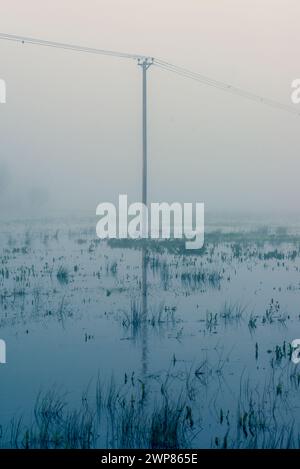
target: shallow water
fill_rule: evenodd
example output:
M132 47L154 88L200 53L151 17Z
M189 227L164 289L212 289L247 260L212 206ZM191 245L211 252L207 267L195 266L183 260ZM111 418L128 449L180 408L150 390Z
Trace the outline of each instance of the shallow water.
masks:
M2 224L0 270L0 337L7 343L7 365L1 365L0 413L2 427L6 428L13 417L23 415L24 421L31 421L38 392L55 387L67 395L68 404L76 407L84 390L91 389L99 376L107 384L113 375L120 385L126 376L134 376L145 384L154 397L160 391L157 385L167 374L172 378L170 391L176 401L183 386L187 388L196 429L190 444L194 447L219 446L226 436L227 446L248 446L250 423L239 424L239 418L249 411L249 406L262 405L265 409L265 423L276 406L276 429L269 423L271 433L293 427L296 436L298 431L300 393L298 389L300 370L291 362L289 344L294 338L300 338L300 306L299 243L287 240L274 246L268 242L256 240L244 244L235 242L208 243L202 255L147 251L147 323L132 323L133 309L141 310L142 253L140 249L124 249L95 239L93 223L83 219L72 223L60 220L22 222ZM3 436L2 445L9 444ZM108 444L100 439L99 446ZM148 406L154 405L150 398Z

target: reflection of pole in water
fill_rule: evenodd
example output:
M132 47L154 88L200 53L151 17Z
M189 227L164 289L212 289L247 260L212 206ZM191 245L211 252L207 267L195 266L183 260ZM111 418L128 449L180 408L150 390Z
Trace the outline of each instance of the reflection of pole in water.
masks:
M147 373L148 363L148 333L147 326L148 328L147 319L148 315L147 308L148 310L147 291L147 248L143 246L142 251L142 312L141 310L142 318L142 322L141 320L142 326L142 370L144 377Z

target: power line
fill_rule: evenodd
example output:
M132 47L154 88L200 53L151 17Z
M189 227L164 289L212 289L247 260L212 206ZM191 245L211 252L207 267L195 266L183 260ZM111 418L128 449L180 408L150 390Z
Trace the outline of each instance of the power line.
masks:
M300 112L293 107L235 86L229 83L223 82L165 61L142 55L107 50L63 43L44 40L40 39L8 34L0 33L0 40L6 40L16 42L20 42L23 44L30 44L80 52L124 58L137 60L139 64L148 62L150 65L154 65L166 71L168 71L181 76L185 78L192 79L205 85L254 101L279 110L288 112L295 115L300 116Z
M268 106L274 108L288 112L292 114L300 116L300 112L296 109L291 106L281 103L277 101L245 90L225 82L219 81L203 75L175 65L155 58L153 64L162 69L176 74L186 78L192 79L201 83L205 85L210 86L235 95L248 99Z
M70 44L63 43L44 40L40 39L14 35L0 33L0 40L6 40L15 42L19 42L23 44L30 44L49 47L58 48L62 49L88 53L102 55L112 56L120 58L141 59L143 59L143 56L134 54L119 52L88 47Z

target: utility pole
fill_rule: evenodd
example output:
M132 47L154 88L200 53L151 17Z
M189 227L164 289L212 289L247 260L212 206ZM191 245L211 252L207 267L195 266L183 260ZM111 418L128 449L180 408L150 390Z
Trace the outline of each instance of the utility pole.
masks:
M142 156L143 154L142 163L142 203L147 206L147 143L147 71L149 67L154 63L154 59L149 57L144 58L138 59L138 65L142 67L142 120L142 149L143 147Z
M138 60L138 65L142 67L142 203L147 206L147 174L148 170L147 163L147 70L153 63L153 58L147 57ZM142 324L142 371L144 376L147 376L148 360L147 315L147 270L147 249L145 245L142 248ZM143 225L142 229L143 235L147 237L147 221L143 221Z

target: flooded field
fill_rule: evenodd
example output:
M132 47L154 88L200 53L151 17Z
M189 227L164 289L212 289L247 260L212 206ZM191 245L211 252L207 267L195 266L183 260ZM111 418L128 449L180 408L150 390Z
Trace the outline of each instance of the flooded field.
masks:
M210 227L202 251L186 251L180 242L100 241L96 238L94 221L85 219L76 221L58 220L1 223L0 284L0 336L7 344L7 364L1 365L0 414L2 447L37 448L129 448L247 448L300 447L300 366L291 361L291 341L300 337L300 237L295 230L258 228L242 230L237 226Z

